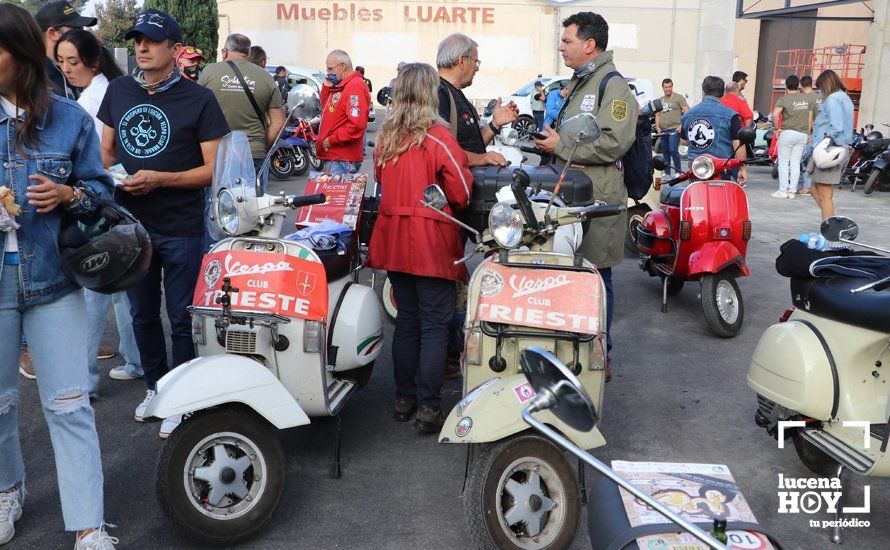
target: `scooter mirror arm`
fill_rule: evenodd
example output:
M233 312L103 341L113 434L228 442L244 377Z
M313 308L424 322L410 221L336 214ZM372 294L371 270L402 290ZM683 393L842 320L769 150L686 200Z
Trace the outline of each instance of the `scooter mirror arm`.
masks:
M263 162L260 169L257 174L256 188L258 197L263 195L262 187L260 184L260 175L264 173L271 161L272 156L277 148L275 147L270 147ZM277 143L293 117L294 110L290 110L283 125L280 129L273 143Z
M570 441L532 416L532 412L546 409L549 401L554 400L551 392L541 392L521 414L524 421L555 442L632 494L656 510L669 520L682 528L710 547L716 550L727 550L727 547L710 537L705 531L672 512L649 495L622 478L610 468L589 454L585 452Z
M861 242L841 238L840 241L844 243L880 252L887 254L890 254L890 250L887 250L876 246L865 244Z
M476 239L481 239L482 235L476 230L474 228L447 214L441 210L434 208L431 203L425 202L421 200L421 204L425 207L429 208L433 210L453 223L465 229L478 238Z
M873 288L880 291L887 287L887 285L890 285L890 277L886 277L882 279L850 290L851 294L857 294ZM881 288L876 288L880 286Z

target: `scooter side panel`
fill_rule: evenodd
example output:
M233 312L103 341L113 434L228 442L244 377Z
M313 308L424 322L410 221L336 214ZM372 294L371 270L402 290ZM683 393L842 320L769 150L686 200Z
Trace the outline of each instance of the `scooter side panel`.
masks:
M376 293L370 288L362 285L354 284L348 287L335 320L332 344L338 348L335 371L346 371L366 365L375 360L381 354L383 339L382 312ZM337 304L332 301L330 319L334 320L333 309Z
M483 443L497 441L530 428L521 418L521 412L528 405L535 394L524 375L513 375L502 378L493 378L484 385L469 393L451 412L447 418L439 437L439 443ZM592 449L605 445L605 440L596 426L588 432L580 432L569 427L556 418L552 413L546 411L535 415L543 422L555 428L583 449Z
M747 376L747 384L752 390L768 399L793 411L812 418L826 421L830 419L834 400L835 384L830 362L818 337L806 324L793 321L773 325L762 335L754 352Z
M146 415L163 418L192 411L196 411L228 403L242 403L250 407L277 428L282 429L308 424L309 419L299 404L269 370L257 361L237 355L216 355L208 357L199 357L183 364L170 372L158 381L157 388L158 393L147 408Z

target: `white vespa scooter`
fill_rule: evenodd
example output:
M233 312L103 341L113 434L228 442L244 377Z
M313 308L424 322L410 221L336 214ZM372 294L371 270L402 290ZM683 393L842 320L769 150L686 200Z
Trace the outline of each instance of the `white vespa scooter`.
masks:
M287 210L325 202L325 195L295 196L263 195L257 182L246 135L236 131L222 139L216 161L209 219L213 234L229 237L216 244L204 259L191 311L193 336L198 357L172 370L158 382L158 393L145 415L163 418L176 414L193 413L171 434L160 453L156 474L156 493L163 511L186 536L203 544L232 545L253 536L269 521L279 502L284 488L285 458L275 431L308 424L313 417L335 417L352 394L368 381L383 338L380 304L373 289L357 283L358 257L354 246L335 255L324 254L305 244L279 238ZM339 477L339 419L333 476Z

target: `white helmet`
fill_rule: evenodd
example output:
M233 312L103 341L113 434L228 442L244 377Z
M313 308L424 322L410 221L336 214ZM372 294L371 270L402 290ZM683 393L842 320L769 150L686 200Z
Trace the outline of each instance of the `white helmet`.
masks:
M816 167L822 169L829 169L837 166L846 160L846 147L834 144L830 138L827 137L815 146L812 155L813 160Z

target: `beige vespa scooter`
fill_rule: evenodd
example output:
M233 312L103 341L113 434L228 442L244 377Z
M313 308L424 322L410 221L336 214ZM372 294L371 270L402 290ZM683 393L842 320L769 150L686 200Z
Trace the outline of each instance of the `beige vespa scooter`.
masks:
M795 308L786 321L771 326L762 336L754 352L747 376L748 386L757 393L756 423L781 440L791 437L800 460L812 471L822 476L841 477L847 470L862 476L890 477L890 422L890 375L887 371L890 354L890 278L872 280L834 275L829 277L792 279L791 287ZM854 242L858 234L858 226L850 218L834 217L823 222L821 230L825 238L890 254L889 250ZM841 542L841 529L836 527L831 535L834 542Z
M439 442L471 444L464 495L464 513L476 548L567 548L572 542L579 526L581 493L574 469L558 446L530 431L520 414L536 393L521 373L519 353L530 345L548 351L568 365L600 410L605 376L605 286L595 266L579 255L553 253L554 239L560 227L622 212L627 206L598 203L589 206L559 207L529 201L526 191L531 183L526 173L516 169L511 189L515 201L497 203L489 214L489 228L484 235L443 213L476 236L477 251L494 251L475 269L468 287L466 341L462 362L465 396L450 413L441 432ZM565 423L550 411L541 411L539 418L585 450L602 446L606 442L595 425L582 431ZM597 139L600 131L593 116L584 113L566 121L560 128L560 138L577 146ZM429 186L423 204L440 211L446 198L436 186Z

